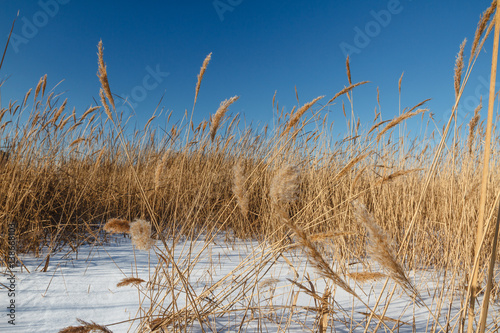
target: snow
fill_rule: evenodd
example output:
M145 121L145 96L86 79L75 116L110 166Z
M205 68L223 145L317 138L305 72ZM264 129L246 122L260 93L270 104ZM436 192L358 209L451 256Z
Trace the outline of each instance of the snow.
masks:
M419 291L425 304L419 307L390 279L384 289L385 279L360 285L348 280L362 302L317 275L300 250L286 251L279 254L268 245L254 241L229 240L224 236L219 235L212 239L182 240L173 245L172 239L167 243L180 270L184 272L201 312L206 310L211 314L206 317L203 328L207 331L229 332L241 330L250 332L286 330L292 332L317 331L317 307L321 304L290 281L294 281L310 289L314 288L321 297L328 285L333 294L330 303L334 312L330 316L328 332L364 331L369 312L363 302L373 309L380 296L380 302L375 312L381 316L386 305L385 316L394 319L384 321L389 328L401 332L428 332L433 325L445 327L448 318L454 318L460 311L459 291L443 282L445 272L425 271L409 272L409 276ZM98 245L83 245L76 252L66 249L51 256L47 272L41 271L45 263L43 255L37 258L31 255L20 256L26 268L16 267L15 325L8 324L7 270L1 269L0 299L3 313L0 323L0 332L57 332L66 326L80 326L76 318L106 326L113 332L149 331L136 318L145 315L152 303L155 307L154 314L172 312L173 304L165 274L178 277L172 265L164 264L169 255L161 242L157 241L155 251L137 251L128 237L113 236L110 242ZM176 292L178 310L190 302L181 280L176 279ZM489 314L489 327L493 332L498 329L500 306L491 304ZM117 287L117 283L127 277L137 277L152 283L133 286ZM191 322L188 331L201 332L199 322ZM348 266L350 271L362 271L361 263ZM373 319L369 327L375 328L379 320ZM452 326L449 330L458 332L458 326ZM290 311L291 303L297 306ZM458 320L452 319L452 325Z

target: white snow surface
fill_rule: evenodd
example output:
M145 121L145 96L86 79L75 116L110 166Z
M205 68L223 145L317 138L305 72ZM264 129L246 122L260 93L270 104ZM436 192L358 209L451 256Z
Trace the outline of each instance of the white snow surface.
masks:
M282 256L270 255L270 248L255 241L229 241L220 235L209 241L204 237L194 241L181 240L172 251L176 262L192 286L194 294L199 296L210 287L216 287L201 300L206 304L217 298L217 294L247 279L250 283L234 290L217 306L223 310L236 309L231 312L221 310L222 316L208 316L203 326L205 332L249 332L276 332L281 330L289 332L317 331L317 312L306 308L316 308L319 304L315 299L291 283L290 279L310 288L312 284L319 295L323 295L327 284L332 291L334 302L327 332L363 332L369 311L362 302L317 275L305 256L300 250L284 252ZM108 244L79 246L77 253L68 248L52 255L46 272L42 272L46 256L21 255L25 268L15 268L15 325L9 324L8 305L12 297L8 297L9 273L5 268L0 268L0 305L3 309L0 321L0 332L57 332L66 327L80 325L76 318L106 326L113 332L149 332L136 318L142 316L152 303L145 295L146 285L117 287L117 283L127 277L137 277L147 281L155 281L155 268L159 263L157 253L165 247L157 240L157 250L137 251L128 237L113 236ZM460 308L459 290L454 297L447 288L444 273L417 270L408 274L426 304L420 307L391 279L384 289L385 279L361 285L351 280L347 280L361 300L372 309L381 295L381 301L375 312L382 316L384 305L389 304L385 316L399 321L385 320L387 327L381 326L379 331L414 332L427 332L432 328L459 331L457 326L445 327L447 316L456 317ZM500 306L492 304L489 311L489 332L498 331ZM178 287L178 307L186 304L186 293ZM195 321L186 330L192 332L202 332L199 323ZM349 271L361 271L362 264L349 265ZM298 292L294 313L290 314L290 306ZM171 296L167 296L162 305L165 309L171 302ZM374 318L369 326L374 329L378 322ZM245 296L237 295L242 289L247 288ZM394 288L395 292L390 300L386 297ZM259 281L256 288L252 288L253 281ZM442 310L436 310L440 299ZM444 290L445 294L441 299L439 293ZM189 270L187 263L193 263ZM222 279L220 286L215 284ZM305 278L309 275L311 283ZM437 313L442 315L435 319Z

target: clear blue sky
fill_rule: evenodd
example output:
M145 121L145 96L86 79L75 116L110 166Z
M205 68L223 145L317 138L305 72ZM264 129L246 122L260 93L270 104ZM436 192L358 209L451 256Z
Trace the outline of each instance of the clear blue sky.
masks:
M346 46L351 45L351 69L353 82L368 80L372 82L354 91L354 108L363 123L371 123L377 103L375 90L380 87L380 98L384 120L398 114L398 79L404 71L402 107L411 106L427 98L433 98L427 105L441 124L452 107L454 99L453 81L454 61L462 40L467 37L466 55L468 56L479 16L490 4L489 0L465 1L395 1L264 1L260 0L152 1L81 1L71 0L1 1L0 21L2 51L16 13L20 12L0 76L8 79L2 88L2 103L5 107L9 100L22 100L26 91L35 86L41 76L48 73L48 88L64 80L56 89L69 99L68 107L75 106L79 115L98 98L99 84L97 76L97 43L102 39L112 93L127 96L136 104L134 121L141 127L150 117L163 94L162 108L173 111L174 121L182 118L185 110L191 111L197 74L206 55L212 51L212 58L202 83L194 117L196 124L216 111L221 101L237 94L241 98L229 108L231 113L241 112L248 123L273 123L272 98L276 89L278 102L288 110L297 104L293 87L297 87L301 105L320 95L330 98L347 84L345 69ZM487 101L487 90L483 82L488 81L492 46L491 37L472 75L461 106L461 117L473 111L482 93ZM339 104L330 108L330 120L335 120L339 131L346 129L341 108Z

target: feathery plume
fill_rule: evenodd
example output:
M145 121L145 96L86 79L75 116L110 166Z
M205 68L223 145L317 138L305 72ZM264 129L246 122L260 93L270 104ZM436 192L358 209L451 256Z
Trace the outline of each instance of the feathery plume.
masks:
M480 48L477 47L481 36L485 30L486 26L495 10L496 6L496 0L493 0L490 6L481 16L477 26L474 39L472 45L471 49L471 53L469 61L469 66L472 61L475 55L476 57ZM491 29L487 30L491 31Z
M292 230L296 235L311 264L315 267L318 273L321 277L329 279L347 292L356 297L358 297L354 291L350 287L331 267L323 257L306 233L302 227L292 221L287 213L281 206L297 199L298 180L298 171L292 167L284 167L275 175L271 183L270 196L274 207L284 224Z
M100 94L101 101L105 110L105 112L109 119L111 120L113 119L112 114L108 105L105 98L105 94L103 89L101 87L100 91L99 96Z
M367 250L368 254L386 270L391 278L392 278L409 293L419 299L420 297L416 289L408 279L401 265L397 261L386 237L382 229L376 224L374 219L363 204L356 200L352 202L354 210L354 215L358 223L364 227L368 231L369 237L369 242Z
M107 75L107 71L106 66L103 59L103 45L102 40L101 40L98 45L98 71L97 75L99 78L101 85L108 100L114 109L115 109L115 104L110 90L109 83Z
M351 74L350 67L349 54L346 59L346 68L347 74L349 85L352 85Z
M379 142L381 137L388 131L403 121L412 117L416 115L424 113L428 111L428 109L419 109L415 111L410 111L403 113L399 116L393 119L387 124L385 128L378 133L376 137L377 143Z
M273 178L270 187L270 196L274 204L285 203L289 203L295 201L297 198L298 181L299 173L296 167L289 166L285 166L278 170L276 174Z
M299 120L306 111L319 100L323 98L324 98L324 96L320 96L307 103L300 108L292 115L288 124L287 127L283 133L284 134L288 132L292 127L294 127Z
M480 119L480 111L482 108L482 97L480 98L480 102L479 104L474 111L474 115L470 121L468 125L469 127L469 133L467 141L467 145L469 152L469 154L472 154L472 147L474 139L474 135L475 129Z
M193 108L193 110L197 100L197 98L203 77L207 67L211 59L211 55L213 53L211 53L209 54L208 54L203 62L202 66L199 73L197 77L197 82L195 92L195 96Z
M144 220L137 219L130 224L130 234L132 238L132 243L140 250L149 250L154 244L154 240L150 238L151 236L151 224Z
M119 233L129 233L130 229L130 222L126 220L122 219L112 218L105 224L103 229L107 232L112 233L110 234Z
M157 164L157 166L155 170L155 177L154 179L155 191L158 191L159 188L162 187L162 174L169 156L169 152L168 151L163 154L161 161Z
M125 278L120 281L117 285L117 287L121 287L131 285L136 285L146 282L142 279L133 277L128 277L130 278Z
M234 96L229 99L224 100L220 105L218 109L215 114L211 117L210 128L210 132L211 140L213 143L218 128L222 119L227 111L228 107L232 104L239 99L239 96Z
M457 100L459 94L461 81L462 73L464 65L463 59L463 55L464 49L466 43L466 39L464 39L460 46L459 52L457 55L455 66L454 80L455 96Z
M96 332L111 333L113 332L106 327L102 325L99 325L94 322L86 322L82 320L77 318L77 321L82 325L80 326L71 326L64 328L59 331L59 333L87 333Z

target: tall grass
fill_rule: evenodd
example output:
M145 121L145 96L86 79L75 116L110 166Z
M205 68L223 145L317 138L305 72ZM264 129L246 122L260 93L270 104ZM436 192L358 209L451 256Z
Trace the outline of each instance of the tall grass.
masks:
M38 256L44 248L50 249L44 258L48 264L51 254L67 246L77 251L82 244L103 240L101 230L130 233L139 248L149 249L158 240L174 239L174 247L182 235L191 239L222 232L235 238L258 240L270 244L254 272L244 278L257 279L252 285L240 279L224 290L214 304L201 302L207 294L193 296L189 306L164 305L165 298L153 300L163 312L147 311L142 326L157 327L173 326L180 330L196 320L202 325L207 315L220 310L223 301L240 288L241 294L223 305L226 312L247 292L253 294L258 283L258 275L269 262L295 245L303 248L319 274L359 298L343 278L365 280L393 277L419 303L418 289L407 278L406 271L431 268L447 271L446 289L459 288L464 302L472 261L480 196L482 143L486 128L480 120L480 104L466 131L465 124L457 124L452 140L447 138L453 116L444 129L428 127L422 137L411 137L404 132L406 121L416 116L428 119L427 100L408 106L395 118L382 121L379 113L364 131L356 117L347 118L349 134L336 141L324 110L342 98L352 101L351 91L365 82L352 83L347 60L348 84L320 106L322 95L286 114L276 106L277 121L274 128L243 128L239 116L227 116L227 110L238 100L237 96L224 101L207 122L171 126L170 132L160 136L150 124L126 137L121 117L116 111L103 57L103 45L99 43L100 105L95 105L78 116L75 110L66 110L67 101L50 87L46 75L23 97L0 110L0 137L9 144L9 159L0 163L0 257L5 266L8 254L7 223L15 221L19 253L31 253ZM472 68L491 28L486 28L494 7L482 16L472 47L467 69L463 76L465 42L460 46L455 68L455 111ZM169 252L155 248L160 258L157 270L167 277L156 292L171 293L176 300L176 288L190 288L179 283L199 259L195 254L183 272L169 268L172 263ZM318 327L324 331L332 311L331 291L326 288L323 294L295 281L295 286L318 300ZM491 220L499 197L500 175L493 173L487 177L489 191L484 194L486 220ZM386 274L374 272L349 273L346 262L365 261L367 254L385 265ZM343 273L335 272L315 242L326 237L330 240ZM493 169L499 165L499 135L494 133L490 163ZM487 230L479 260L485 262L492 248L491 231ZM194 112L203 75L208 68L211 53L203 63L195 89ZM383 317L368 309L368 315L385 324ZM464 314L451 323L463 328ZM367 249L364 245L369 239L372 245Z

